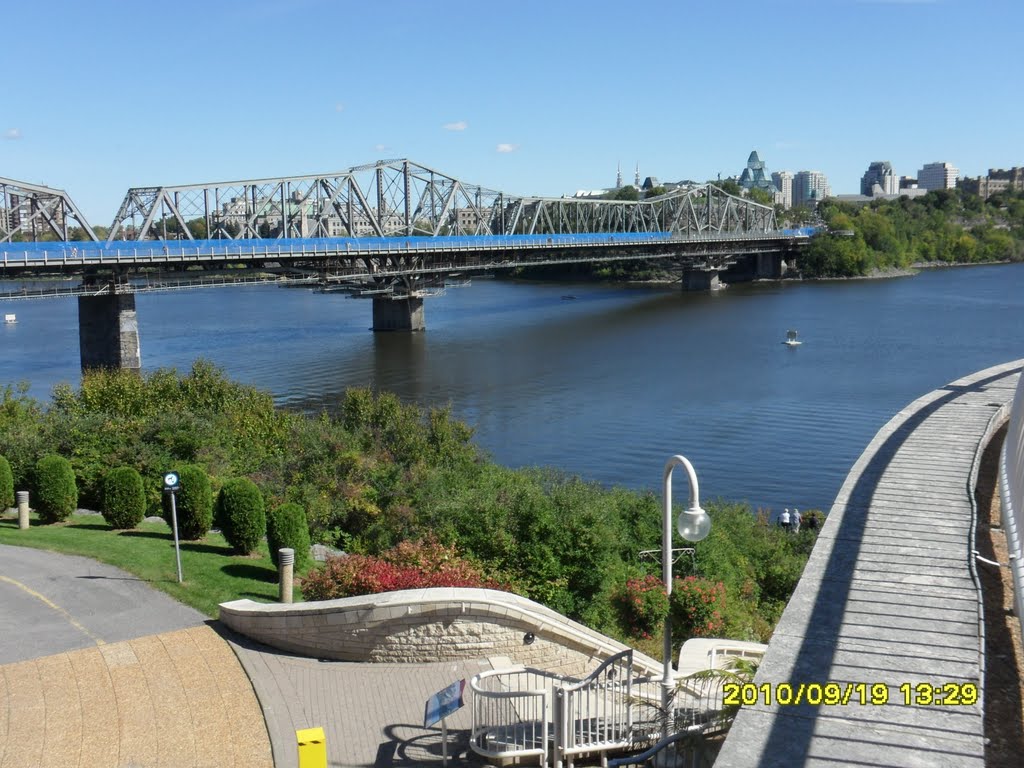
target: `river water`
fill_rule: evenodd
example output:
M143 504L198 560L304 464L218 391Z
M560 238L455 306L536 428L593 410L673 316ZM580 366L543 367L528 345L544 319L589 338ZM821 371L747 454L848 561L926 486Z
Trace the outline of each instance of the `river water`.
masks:
M511 466L550 465L604 484L659 489L664 461L679 452L695 464L703 497L741 500L776 512L784 506L828 509L852 464L880 427L910 401L963 375L1024 356L1024 265L927 270L914 277L853 281L738 284L713 294L682 294L678 288L526 283L479 279L426 301L427 332L414 334L371 334L369 301L295 288L231 287L137 296L144 369L171 366L186 371L197 356L211 360L236 379L270 391L282 406L313 411L335 408L346 387L367 385L424 405L451 404L455 414L475 426L477 442L499 463ZM57 382L77 383L79 364L75 299L3 302L0 312L17 312L19 323L0 327L0 384L29 380L31 394L44 400ZM798 329L804 345L793 349L781 344L788 328Z

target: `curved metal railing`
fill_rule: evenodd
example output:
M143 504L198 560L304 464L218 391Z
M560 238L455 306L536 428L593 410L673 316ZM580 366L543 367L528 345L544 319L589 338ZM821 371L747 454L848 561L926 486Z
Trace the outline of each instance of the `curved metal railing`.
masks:
M541 766L547 766L551 728L551 693L555 686L570 679L548 672L531 668L520 668L508 670L493 670L474 675L469 683L473 694L470 745L473 751L484 757L507 759L538 758Z

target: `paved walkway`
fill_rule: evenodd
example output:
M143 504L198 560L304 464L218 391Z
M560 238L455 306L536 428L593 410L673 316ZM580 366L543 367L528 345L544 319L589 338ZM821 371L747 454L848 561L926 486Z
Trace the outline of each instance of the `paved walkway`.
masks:
M34 658L203 624L206 616L174 600L133 575L87 558L63 555L29 548L0 545L0 664Z
M983 664L979 590L973 569L974 481L982 450L1012 401L1023 360L970 375L921 398L899 413L880 431L852 469L835 502L798 587L776 630L758 674L759 704L742 709L716 763L716 768L746 768L772 766L892 766L896 768L985 765L982 706L934 702L965 684L981 687ZM847 704L779 706L776 699L781 683L815 696L812 685L836 682ZM772 703L764 703L764 689L772 692Z
M262 703L273 746L274 763L277 768L297 768L296 730L318 726L324 729L329 766L370 766L384 768L391 766L442 766L441 724L426 729L423 724L426 699L454 682L492 668L487 660L420 664L339 662L291 656L235 636L235 649ZM447 719L449 765L456 766L473 763L469 749L470 710L468 705ZM466 690L467 705L471 694Z
M201 614L182 605L129 574L91 560L18 547L0 546L0 768L139 768L143 766L269 768L273 762L263 716L252 687L229 645Z

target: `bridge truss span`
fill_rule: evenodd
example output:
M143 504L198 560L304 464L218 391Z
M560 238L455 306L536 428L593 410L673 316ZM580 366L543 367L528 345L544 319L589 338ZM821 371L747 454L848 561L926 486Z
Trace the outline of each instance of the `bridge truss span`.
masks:
M129 189L111 226L108 240L231 240L351 237L355 238L540 235L668 232L673 238L765 234L777 230L773 209L727 193L709 184L641 201L625 201L518 196L482 187L405 159L385 160L334 173L178 186L141 187Z
M61 190L0 177L0 244L13 242L17 236L35 241L47 237L62 241L83 240L97 242L97 236L68 194Z

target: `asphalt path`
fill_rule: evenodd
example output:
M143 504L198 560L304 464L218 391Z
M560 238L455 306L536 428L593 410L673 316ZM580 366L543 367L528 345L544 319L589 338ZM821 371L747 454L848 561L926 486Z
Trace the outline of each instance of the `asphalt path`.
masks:
M203 614L179 603L136 576L90 559L22 547L0 545L0 665L202 625L208 619Z

